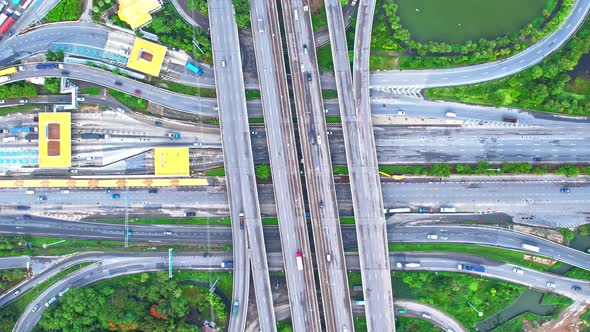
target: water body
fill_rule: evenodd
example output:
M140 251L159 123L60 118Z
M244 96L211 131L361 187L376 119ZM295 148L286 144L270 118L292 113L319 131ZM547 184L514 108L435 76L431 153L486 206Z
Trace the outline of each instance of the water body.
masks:
M415 0L394 0L398 5L397 12L401 21L401 25L411 33L413 39L422 42L435 41L461 44L469 40L477 41L481 38L491 39L508 33L517 32L542 14L547 0Z

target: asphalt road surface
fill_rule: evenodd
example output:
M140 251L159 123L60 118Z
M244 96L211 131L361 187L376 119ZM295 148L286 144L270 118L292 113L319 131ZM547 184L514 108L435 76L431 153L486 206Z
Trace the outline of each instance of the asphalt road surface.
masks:
M443 69L388 71L375 72L371 77L371 88L394 87L437 87L472 84L502 78L522 71L540 62L552 53L559 49L575 32L584 21L590 8L590 0L576 0L567 19L557 30L545 38L513 56L506 59L483 64L455 68ZM371 24L367 29L371 31Z
M264 331L274 331L276 327L276 320L274 315L272 298L261 219L260 208L255 176L249 131L240 50L234 9L231 0L213 0L208 2L217 95L220 116L226 178L234 238L234 257L234 285L233 302L239 305L238 312L230 321L230 331L242 331L245 327L250 279L248 265L252 267L252 276L260 324Z

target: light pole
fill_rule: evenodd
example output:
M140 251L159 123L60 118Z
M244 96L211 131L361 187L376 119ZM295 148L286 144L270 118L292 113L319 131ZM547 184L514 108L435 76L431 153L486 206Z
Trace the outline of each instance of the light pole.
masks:
M468 301L469 306L478 313L478 316L481 317L483 316L483 312L482 312L478 310L469 302Z

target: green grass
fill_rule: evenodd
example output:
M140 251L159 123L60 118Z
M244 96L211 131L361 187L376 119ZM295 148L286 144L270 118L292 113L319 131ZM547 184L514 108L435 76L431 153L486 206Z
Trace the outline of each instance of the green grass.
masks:
M292 332L293 330L292 323L290 319L286 319L288 320L282 320L278 322L277 323L277 331L280 332Z
M233 274L229 272L207 272L184 270L174 271L174 277L179 283L183 281L190 280L199 282L212 283L219 278L219 280L215 286L230 298L232 297L233 281Z
M169 224L179 224L202 225L230 225L232 220L228 217L218 218L207 218L187 217L182 218L129 218L129 224L160 224L164 225ZM94 221L103 222L124 223L126 219L122 218L105 218L103 219L97 219Z
M214 89L204 88L186 85L178 83L171 82L159 80L165 84L163 88L171 91L187 95L209 98L216 98L216 90Z
M340 217L340 223L343 224L355 224L355 218L353 217Z
M247 100L252 100L261 99L261 95L260 90L252 89L246 89L245 91L245 95Z
M263 217L262 220L262 224L265 225L278 225L279 219L278 221L278 217Z
M334 68L332 55L330 43L326 45L322 46L316 50L316 54L318 63L319 70L322 71L333 71Z
M583 269L575 267L570 270L564 274L564 276L575 279L584 280L590 280L590 271Z
M211 169L205 171L205 176L220 177L226 176L225 175L225 171L224 167L220 167Z
M312 11L311 15L312 21L313 30L316 31L322 29L322 28L327 26L328 22L327 23L326 9L324 4L322 3L321 7L316 11ZM311 11L311 6L310 9Z
M431 322L423 320L418 318L411 317L397 316L396 319L396 331L411 332L439 332L442 331Z
M248 120L249 124L264 124L264 117L249 117Z
M335 99L338 97L337 90L329 89L325 89L327 90L322 90L322 97L325 99Z
M78 20L81 15L83 6L83 2L80 0L61 0L45 17L45 21L50 22L73 21Z
M79 90L79 93L82 94L94 95L98 95L100 94L102 90L101 88L91 87L86 87L88 88L83 88Z
M93 264L90 262L72 266L64 270L57 273L57 274L23 294L15 301L0 309L0 330L5 331L11 330L21 314L22 314L28 305L40 294L63 277L88 265Z
M326 116L325 119L326 123L342 123L341 117L339 116Z
M348 169L347 165L334 165L332 166L333 170L333 174L336 175L348 175Z
M572 304L573 304L573 300L567 297L559 295L552 293L546 293L543 297L543 298L541 302L542 304L555 305L556 309L551 317L556 318L561 311Z
M468 254L510 263L529 268L541 271L546 271L554 268L557 264L550 266L530 261L524 260L523 257L525 253L513 250L494 247L490 247L467 244L441 243L389 243L389 251L407 251L430 252L450 252ZM537 257L543 257L538 255L533 255ZM526 253L527 255L531 255L530 253Z
M126 106L135 111L145 111L148 105L146 100L132 96L128 94L116 90L110 89L108 91L110 95Z
M584 225L583 225L578 228L580 235L586 236L590 236L590 224L586 224Z
M21 112L25 112L34 110L38 110L42 108L42 105L38 105L27 104L20 106L1 107L0 110L0 115L4 115L12 113Z
M370 59L370 70L376 71L379 70L390 70L397 69L397 61L398 57L389 55L384 53L383 54L377 53L372 53Z
M530 324L533 329L538 329L542 323L548 321L551 317L545 317L527 312L517 316L498 327L493 330L493 332L508 332L525 331L524 321L526 321Z
M355 331L357 332L361 332L368 331L368 329L367 322L365 317L354 317L354 323L353 321Z

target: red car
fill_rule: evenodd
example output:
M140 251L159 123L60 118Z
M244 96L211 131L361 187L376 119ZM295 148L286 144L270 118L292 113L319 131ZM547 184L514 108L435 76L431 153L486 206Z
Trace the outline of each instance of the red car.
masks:
M137 89L133 92L137 95L141 95L141 91L138 89Z

